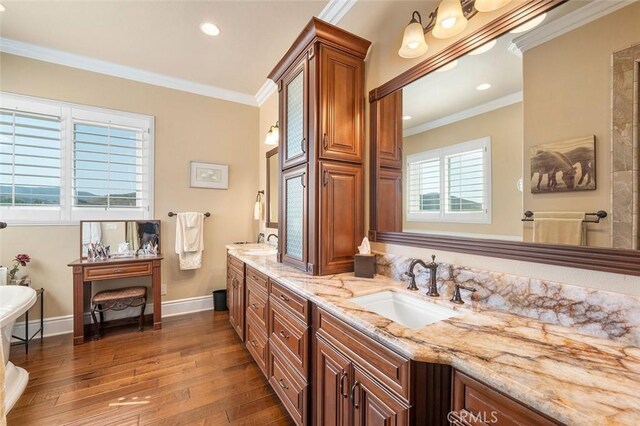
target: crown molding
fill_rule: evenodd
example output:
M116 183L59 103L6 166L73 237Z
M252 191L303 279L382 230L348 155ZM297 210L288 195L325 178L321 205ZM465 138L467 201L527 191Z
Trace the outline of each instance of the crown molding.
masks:
M591 22L609 14L633 3L636 0L610 0L608 1L592 1L574 11L555 20L530 31L514 39L513 43L520 52L524 52Z
M330 0L321 12L316 16L324 21L335 25L345 16L352 7L356 4L357 0ZM267 80L255 95L255 100L258 106L262 106L266 101L276 90L277 86L271 80L267 79Z
M413 127L405 129L403 132L403 137L407 137L440 127L470 118L476 116L523 101L523 92L520 91L494 100L441 118Z
M320 13L317 17L323 20L332 24L337 24L348 12L355 4L357 0L330 0L323 10Z
M256 98L252 95L208 85L122 65L85 56L66 52L6 38L0 38L0 51L7 53L84 70L153 85L201 95L209 97L253 106L257 106Z

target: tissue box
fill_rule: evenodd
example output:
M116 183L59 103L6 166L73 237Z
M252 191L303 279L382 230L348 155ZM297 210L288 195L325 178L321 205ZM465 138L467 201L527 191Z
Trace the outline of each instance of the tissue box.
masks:
M371 254L356 254L354 260L354 271L356 277L367 278L374 278L376 269L375 262L375 255Z

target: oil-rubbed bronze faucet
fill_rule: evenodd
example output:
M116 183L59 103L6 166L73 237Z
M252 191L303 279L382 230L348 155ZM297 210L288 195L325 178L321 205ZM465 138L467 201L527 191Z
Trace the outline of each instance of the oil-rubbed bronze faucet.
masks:
M460 290L461 289L463 289L473 293L477 291L475 288L459 284L455 284L454 294L450 300L452 303L459 304L463 304L465 303L461 297Z
M432 263L427 264L420 259L414 259L411 263L409 267L409 271L405 274L409 279L409 284L407 289L412 290L418 290L416 283L414 269L416 265L420 265L426 269L430 269L430 285L428 290L427 295L435 297L439 297L437 289L437 282L436 280L438 264L435 261L435 255L432 255Z

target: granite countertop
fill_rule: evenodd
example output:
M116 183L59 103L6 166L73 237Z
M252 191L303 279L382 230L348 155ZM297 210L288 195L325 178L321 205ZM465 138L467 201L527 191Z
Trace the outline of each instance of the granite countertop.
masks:
M640 348L611 340L576 333L574 329L545 323L541 321L481 307L476 304L454 305L444 295L436 299L406 289L406 284L378 275L373 279L356 278L352 273L315 277L277 262L275 255L252 255L250 250L258 248L255 244L251 247L240 245L228 245L229 253L251 266L277 280L381 343L416 361L447 364L472 377L559 421L572 425L640 425ZM393 290L457 310L460 315L417 329L410 329L352 303L347 299L384 290Z

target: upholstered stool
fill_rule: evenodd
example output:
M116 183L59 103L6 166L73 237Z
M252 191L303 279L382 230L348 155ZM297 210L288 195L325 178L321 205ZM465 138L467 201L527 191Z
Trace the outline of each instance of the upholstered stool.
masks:
M94 333L94 339L99 339L99 331L103 331L104 327L104 312L111 310L116 311L120 311L130 307L136 307L141 306L141 310L139 318L139 331L143 331L144 315L147 293L147 288L143 286L136 286L110 290L106 290L98 292L93 296L91 314L93 319ZM99 327L96 316L97 311L100 316L100 320Z

